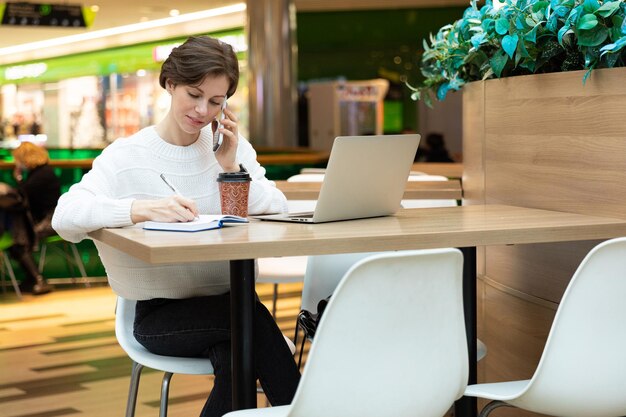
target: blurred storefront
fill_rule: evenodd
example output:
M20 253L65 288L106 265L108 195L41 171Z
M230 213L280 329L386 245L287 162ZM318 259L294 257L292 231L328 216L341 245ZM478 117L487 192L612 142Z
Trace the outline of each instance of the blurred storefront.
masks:
M2 147L14 147L20 139L40 142L49 148L103 148L117 138L130 135L143 127L156 123L168 110L169 98L157 81L161 64L167 57L172 48L183 42L185 38L180 38L109 49L5 66L0 66L0 142ZM245 52L247 48L243 28L209 34L233 45L238 53L242 69L238 92L228 103L240 116L240 133L247 136L247 88Z

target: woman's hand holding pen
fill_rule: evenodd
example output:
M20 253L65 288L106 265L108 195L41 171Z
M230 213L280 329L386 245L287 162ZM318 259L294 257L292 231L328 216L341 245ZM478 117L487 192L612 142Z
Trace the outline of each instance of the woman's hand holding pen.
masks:
M240 168L236 160L236 155L238 143L238 120L235 114L228 108L223 110L226 117L220 122L224 125L220 130L223 134L223 142L222 144L215 154L217 161L225 172L238 172Z
M135 200L132 205L131 210L131 219L133 223L137 223L145 221L176 222L186 222L194 220L199 214L196 203L191 199L175 194L166 198L154 200Z

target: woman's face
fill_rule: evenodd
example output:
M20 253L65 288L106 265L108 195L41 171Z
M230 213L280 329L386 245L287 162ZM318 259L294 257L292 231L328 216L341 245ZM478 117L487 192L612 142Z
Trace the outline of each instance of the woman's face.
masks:
M200 85L195 86L179 84L175 86L168 84L168 90L172 96L170 114L174 119L176 126L179 130L177 134L183 136L189 136L196 139L201 129L208 124L219 115L221 106L226 97L227 92L229 88L229 82L226 75L214 77L207 76Z

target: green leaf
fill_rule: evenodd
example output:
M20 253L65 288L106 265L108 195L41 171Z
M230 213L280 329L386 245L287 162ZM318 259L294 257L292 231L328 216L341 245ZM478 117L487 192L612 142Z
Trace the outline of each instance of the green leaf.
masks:
M559 29L557 37L559 44L563 46L563 38L568 31L570 31L570 26L568 25L566 25Z
M504 50L511 59L513 58L515 51L517 47L518 39L519 41L518 35L514 34L516 35L506 35L502 40L502 46Z
M537 1L537 2L533 4L532 9L533 12L537 12L537 11L546 9L549 5L550 3L547 1Z
M603 43L607 38L609 33L608 29L602 26L599 26L591 30L581 31L578 35L578 46L597 46Z
M587 12L589 13L593 13L600 8L600 5L597 0L585 0L583 5L583 9Z
M442 83L437 90L437 98L439 101L443 101L445 98L450 88L450 87L449 83Z
M496 20L496 23L495 28L497 33L501 35L507 34L509 30L509 23L508 19L502 18Z
M498 50L490 60L491 67L496 77L500 78L500 77L508 59L506 54L502 50Z
M620 7L620 2L618 1L615 1L611 2L605 2L601 7L597 9L595 13L601 16L606 18L610 16L617 11Z
M523 39L532 43L536 43L536 40L537 30L539 26L540 25L537 25L527 33L524 35Z
M579 30L588 30L592 29L598 25L598 21L596 16L595 15L590 13L591 14L586 14L581 17L578 21L575 27Z

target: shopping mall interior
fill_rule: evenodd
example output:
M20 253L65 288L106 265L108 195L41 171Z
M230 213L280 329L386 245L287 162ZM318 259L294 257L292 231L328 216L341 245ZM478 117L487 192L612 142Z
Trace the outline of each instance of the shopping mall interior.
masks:
M0 25L0 165L0 181L13 184L11 150L24 139L46 146L54 162L64 192L87 172L93 159L109 144L161 119L168 110L167 95L157 82L160 66L170 50L191 35L209 34L235 46L242 71L239 88L228 104L239 115L240 130L269 162L267 169L269 179L282 180L304 168L324 167L329 148L328 140L317 137L322 129L332 137L344 134L438 132L444 135L453 160L461 162L461 97L455 94L431 109L411 99L409 86L421 82L419 66L423 40L449 22L459 18L467 6L465 0L340 0L248 1L248 7L281 3L291 3L295 66L293 114L296 128L293 136L280 143L256 138L250 122L249 32L246 4L234 0L138 1L104 0L85 4L85 28L65 22L52 27L33 22ZM115 296L106 283L106 274L91 240L76 245L84 271L78 268L69 246L50 247L44 269L46 277L58 290L40 297L26 295L19 300L3 270L0 300L0 417L123 416L126 405L131 362L115 340ZM175 375L170 396L170 416L197 416L211 387L213 377ZM275 314L283 333L293 335L302 286L301 282L280 284ZM135 416L154 416L158 413L161 373L145 370ZM272 309L274 284L257 284L258 295ZM273 154L290 154L288 159L272 159ZM323 110L333 106L338 110L329 116ZM258 405L266 404L263 394L258 395ZM21 279L19 268L15 268L17 279Z

